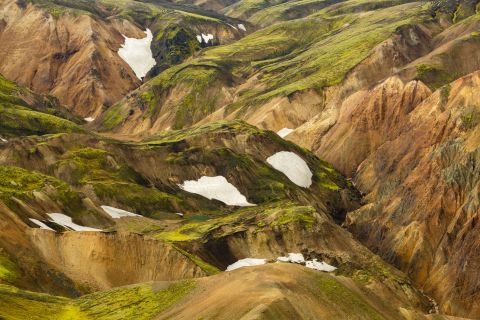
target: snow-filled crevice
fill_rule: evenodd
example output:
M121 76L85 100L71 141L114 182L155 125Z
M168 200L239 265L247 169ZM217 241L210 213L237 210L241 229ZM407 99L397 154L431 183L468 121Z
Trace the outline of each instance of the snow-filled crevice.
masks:
M151 43L153 39L153 35L150 29L147 28L145 32L147 37L141 39L131 38L124 36L125 40L124 44L122 46L118 51L119 56L129 65L139 79L142 79L156 64L151 48Z
M51 221L66 228L70 230L77 231L103 231L100 229L92 228L79 225L73 222L71 217L68 216L60 213L48 213L47 215L50 217Z
M119 219L123 217L141 217L140 215L127 211L113 207L109 206L102 205L101 207L111 218L115 219Z

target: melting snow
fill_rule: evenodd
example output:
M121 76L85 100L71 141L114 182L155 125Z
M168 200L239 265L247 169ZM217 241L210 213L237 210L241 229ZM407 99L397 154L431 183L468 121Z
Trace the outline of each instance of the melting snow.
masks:
M203 42L202 41L202 36L201 35L197 35L196 37L199 43Z
M294 129L287 128L283 128L277 132L277 136L278 135L283 138L290 134L290 133L294 131Z
M305 261L303 254L299 253L289 253L288 256L284 257L278 257L277 260L283 262L301 263L304 263Z
M83 119L86 120L84 121L91 122L95 120L96 119L92 117L88 117Z
M246 32L247 31L244 25L242 24L238 24L239 29L240 29Z
M246 259L242 259L232 264L227 267L226 271L230 271L244 267L262 265L264 264L268 261L265 259L245 258Z
M33 218L29 218L30 222L31 221L42 229L53 231L55 232L56 231L52 229L42 222L38 220Z
M73 222L71 217L65 215L60 213L49 213L48 215L52 220L54 222L64 227L71 229L75 231L101 231L103 230L82 226L77 224Z
M330 272L331 272L337 269L337 268L328 264L324 262L320 262L316 259L305 261L303 254L299 253L289 253L288 256L283 257L279 257L278 256L277 261L283 262L287 262L301 264L305 263L305 267L321 271Z
M206 35L202 33L202 35L201 35L204 41L204 42L208 44L209 40L213 40L213 38L214 38L212 34L208 34Z
M327 272L331 272L337 269L337 268L326 263L322 261L323 262L318 262L317 259L314 259L310 261L306 261L306 262L305 266L308 268Z
M202 176L198 181L192 180L184 181L183 185L179 184L180 188L188 192L198 194L210 199L215 199L223 202L228 205L243 206L254 206L255 204L249 203L244 195L242 195L236 187L227 181L225 177L221 176L210 177L206 176Z
M102 209L107 213L114 219L118 219L123 217L127 217L140 216L140 215L130 212L120 209L114 207L106 206L101 206Z
M142 39L130 38L124 36L125 42L122 46L118 51L119 56L126 62L127 62L132 69L135 73L138 78L141 79L155 66L156 62L154 58L151 49L151 43L153 39L153 35L150 29L147 28L145 32L146 33L146 37Z
M231 24L227 23L227 25L228 25L234 29L237 30L237 27L236 27Z
M9 141L0 136L0 141L4 142L8 142Z
M293 152L281 151L273 155L266 160L272 167L281 172L285 174L291 181L299 186L307 188L312 184L312 177L313 175L309 168L307 164L303 159Z

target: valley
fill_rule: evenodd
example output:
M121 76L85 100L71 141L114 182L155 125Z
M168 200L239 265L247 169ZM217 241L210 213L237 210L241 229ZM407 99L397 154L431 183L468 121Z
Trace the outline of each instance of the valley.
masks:
M480 143L480 2L475 0L410 1L406 0L195 0L0 0L0 319L480 319L479 147Z

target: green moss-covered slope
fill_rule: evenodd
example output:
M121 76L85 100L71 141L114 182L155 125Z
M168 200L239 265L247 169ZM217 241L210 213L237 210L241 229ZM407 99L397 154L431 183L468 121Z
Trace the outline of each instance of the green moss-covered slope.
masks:
M79 122L80 120L72 116L51 97L43 97L33 93L29 90L19 86L0 75L0 135L4 137L28 135L41 135L49 133L70 132L81 132L82 128L73 121Z

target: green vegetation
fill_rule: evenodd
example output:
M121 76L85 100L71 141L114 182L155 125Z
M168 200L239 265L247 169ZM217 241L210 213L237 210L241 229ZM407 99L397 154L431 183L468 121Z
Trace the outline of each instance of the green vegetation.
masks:
M279 226L286 225L298 222L302 223L306 228L311 228L316 221L314 215L317 211L312 207L306 206L304 207L297 207L283 208L266 211L265 214L274 216L274 220L269 224L272 226Z
M198 257L176 246L173 246L176 250L196 264L199 267L208 275L213 275L217 274L221 272L221 270L207 263Z
M74 300L21 290L8 286L0 284L0 319L19 320L29 319L36 320L109 320L131 319L148 320L155 318L155 315L182 299L194 289L196 285L195 280L185 280L166 285L155 283L150 283L120 288L88 295Z
M430 89L435 90L451 82L457 78L457 76L450 74L439 66L433 65L424 64L420 64L416 66L418 79L428 85Z
M148 187L148 183L142 176L126 165L121 163L117 163L114 156L105 150L92 148L81 148L79 149L73 149L64 154L61 161L56 163L57 169L69 173L70 182L74 185L91 185L98 197L104 201L109 202L113 201L122 204L124 208L133 208L136 213L155 218L166 212L176 212L176 208L182 205L182 200L177 196L162 192L157 189L152 187Z
M59 317L63 313L64 305L69 302L69 299L20 290L11 286L0 284L0 318L12 320L22 320L26 319L39 320L50 320L69 319Z
M320 92L324 88L340 84L348 72L370 55L372 49L387 38L401 26L425 20L425 7L415 3L399 4L403 1L377 1L355 0L342 2L335 10L323 7L327 2L306 0L275 5L270 10L297 5L305 5L316 4L307 17L277 23L252 33L236 42L204 50L196 58L170 68L161 73L140 90L142 95L163 97L155 101L155 110L149 110L148 114L157 114L166 110L175 117L173 128L179 129L190 125L224 106L225 89L237 84L235 79L248 79L255 75L254 85L248 87L239 93L239 99L225 106L227 114L237 110L236 116L240 116L249 110L265 103L278 96L290 96L295 93L312 89ZM106 120L105 128L112 128L119 123L119 115L124 118L132 107L132 101L124 101L119 111L118 106L113 108L112 115ZM276 16L266 9L265 16L257 18L262 21ZM373 10L366 14L355 6L364 6ZM174 103L169 100L169 94L175 95Z
M35 110L26 103L22 97L23 95L32 97L37 100L41 98L35 95L27 89L18 86L13 82L6 79L0 75L0 134L4 136L29 135L41 135L49 133L68 132L79 132L83 131L81 127L69 120L64 119L63 117L68 117L73 121L75 118L67 114L65 110L53 102L51 97L46 97L41 102L42 106L42 110ZM49 107L55 104L55 108Z
M41 135L50 133L71 132L81 132L84 130L74 123L70 121L51 115L39 112L17 105L3 104L0 100L0 133L10 135Z
M103 126L107 129L111 129L118 125L122 123L123 121L127 116L127 114L123 114L122 111L122 105L120 104L115 104L115 105L107 110L104 116ZM147 93L147 97L149 96Z
M7 204L13 205L14 201L13 198L26 199L35 197L33 193L36 191L45 191L53 200L57 201L73 213L78 211L82 208L81 200L77 193L73 192L67 184L57 179L40 173L11 166L0 166L0 200L4 201Z
M319 272L315 273L315 282L311 285L315 285L316 291L320 293L320 298L328 301L331 305L335 305L336 310L339 315L363 315L369 319L379 319L381 320L386 319L378 312L366 301L357 293L348 288L332 277L330 275Z
M18 273L15 263L14 263L7 257L3 255L0 255L0 281L2 282L13 283L17 280L19 276Z
M184 223L174 230L162 232L158 233L155 237L168 242L186 242L199 240L205 242L212 238L221 238L238 232L247 231L250 227L254 231L260 231L265 228L280 227L292 224L300 224L309 229L313 227L316 221L315 215L317 210L310 206L300 206L290 202L280 202L261 206L238 209L233 213L216 218L200 221L192 221Z
M467 107L466 109L461 116L461 119L463 127L467 130L468 130L472 129L476 127L480 121L480 112L474 107Z
M156 315L183 298L194 289L196 284L194 280L184 280L172 284L162 288L160 284L144 284L115 289L104 292L95 293L81 297L74 303L88 319L105 320L111 320L134 319L143 320L152 319Z

